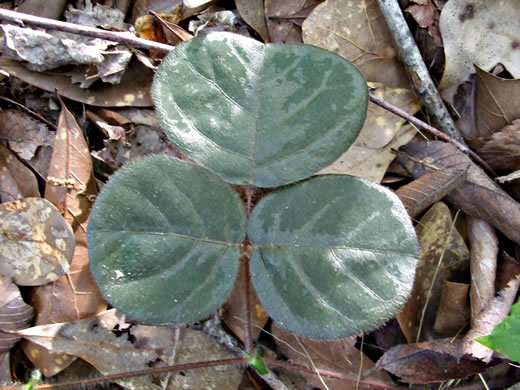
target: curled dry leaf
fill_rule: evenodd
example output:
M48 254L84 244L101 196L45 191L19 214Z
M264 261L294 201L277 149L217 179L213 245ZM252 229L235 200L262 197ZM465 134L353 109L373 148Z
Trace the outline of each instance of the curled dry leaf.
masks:
M28 286L35 286L51 282L56 280L68 271L75 244L74 237L71 227L63 218L57 209L47 200L39 198L26 198L26 199L0 204L0 274L12 277L16 284Z
M0 304L1 328L10 331L15 331L29 327L34 314L33 308L24 302L22 298L18 287L7 277L0 276ZM21 337L8 333L4 333L0 331L0 353L9 351Z
M509 72L516 78L520 77L520 25L512 15L517 15L520 11L520 3L515 0L503 0L500 5L484 0L459 1L451 0L442 9L440 20L440 27L445 49L446 61L446 68L439 87L444 99L451 103L458 86L464 83L474 71L473 63L485 69L489 69L501 62Z
M492 168L499 172L507 172L520 170L520 119L516 119L510 124L498 131L493 133L490 137L478 138L470 141L469 144Z
M510 281L506 287L500 291L496 297L492 299L474 320L472 327L465 337L461 349L462 353L469 354L485 362L490 362L494 351L486 347L476 341L476 338L486 336L490 334L496 326L506 318L513 304L520 285L520 276L518 276Z
M466 377L484 371L487 366L484 362L461 354L460 350L461 340L449 338L414 344L403 344L393 347L382 356L377 363L376 367L380 369L384 369L399 377L403 382L415 384L423 384L437 382L442 382L447 380Z
M443 286L442 292L433 328L436 332L445 337L458 335L468 325L469 319L469 305L468 294L470 285L463 283L456 283L445 280Z
M498 265L495 283L495 291L499 291L505 288L510 281L520 274L520 262L516 259L508 254L506 251L502 250L500 253L500 261Z
M403 203L410 217L414 218L420 214L433 204L441 200L448 193L460 185L465 179L467 170L445 170L443 171L436 171L428 173L410 183L399 188L396 193Z
M11 151L4 146L0 144L0 203L6 202L14 200L19 200L26 197L37 197L40 195L36 178L32 172L21 162L17 158Z
M433 170L448 169L469 169L464 183L448 194L447 200L468 215L485 220L499 230L511 240L520 243L520 204L513 199L494 182L487 175L483 170L476 165L464 154L457 149L455 145L439 141L423 142L411 143L400 148L400 150L413 159L408 158L401 153L397 158L406 169L411 173L413 177L417 178Z
M483 137L487 137L498 131L516 119L520 117L520 106L516 103L520 98L520 78L514 79L503 79L485 71L477 66L475 66L477 77L477 81L475 101L475 125L477 132L470 138Z
M371 386L356 383L355 379L360 377L360 372L362 373L376 366L366 355L355 347L356 339L357 338L353 337L330 341L308 339L287 331L281 328L275 323L273 323L272 330L276 343L280 351L293 362L305 366L332 370L352 375L353 382L349 382L323 377L322 378L325 383L330 390L336 390L371 389ZM325 389L324 384L317 375L309 374L304 374L306 381L313 386L320 389ZM391 379L385 372L377 372L367 378L385 384L392 384Z
M45 198L53 203L62 213L73 229L76 245L68 273L53 283L33 289L31 293L31 302L37 310L35 325L39 325L77 320L91 316L106 309L106 305L89 271L85 231L93 197L98 193L93 175L93 169L88 147L81 130L74 117L63 104L58 122L56 139L45 194ZM26 354L45 376L53 376L71 364L76 358L62 353L57 354L33 343L25 342L23 347Z
M472 320L476 319L481 311L495 296L495 281L497 265L498 249L498 240L494 228L486 222L477 218L468 217L468 235L471 251L470 261L471 279L471 289L470 293L471 299L471 316Z
M449 209L444 203L440 202L433 205L417 224L416 229L421 249L420 260L416 272L413 289L410 298L403 309L396 317L408 342L416 342L417 339L422 340L437 337L433 332L434 322L442 291L444 280L461 281L469 267L469 252L463 238L453 226L454 222ZM420 334L418 334L420 325L422 326Z

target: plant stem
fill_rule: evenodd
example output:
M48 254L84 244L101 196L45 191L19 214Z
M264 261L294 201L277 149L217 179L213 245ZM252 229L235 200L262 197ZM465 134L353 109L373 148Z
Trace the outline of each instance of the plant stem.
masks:
M424 62L420 52L405 20L399 4L398 0L377 0L380 9L386 21L386 23L396 43L413 86L416 93L423 103L434 122L442 131L461 144L465 144L464 138L455 125L441 98Z
M107 375L70 382L53 384L46 384L35 386L34 390L53 390L69 388L81 387L100 383L111 382L123 379L141 376L159 374L176 371L187 370L197 368L205 368L218 366L239 365L247 365L249 361L245 358L235 358L231 359L224 359L201 362L195 362L170 366L153 368L143 370Z
M460 150L464 153L468 154L482 167L494 177L497 176L495 172L491 167L466 145L461 143L455 139L437 129L425 122L413 116L405 111L378 97L370 91L369 94L369 98L371 102L404 119L408 121L416 126L445 141L452 143Z
M253 356L254 352L252 329L251 289L252 289L250 273L250 250L246 248L243 258L245 268L244 275L245 297L246 321L245 332L246 336L245 345L247 353L251 356ZM252 204L255 188L254 186L248 185L246 189L246 211L247 219L249 219L252 209ZM249 240L247 239L245 241L249 246Z
M380 381L361 379L357 376L345 374L333 371L317 368L317 369L297 364L264 358L264 363L270 367L277 367L299 372L314 374L342 380L347 382L358 383L361 385L365 385L380 389L401 390L403 389L403 387L385 383Z

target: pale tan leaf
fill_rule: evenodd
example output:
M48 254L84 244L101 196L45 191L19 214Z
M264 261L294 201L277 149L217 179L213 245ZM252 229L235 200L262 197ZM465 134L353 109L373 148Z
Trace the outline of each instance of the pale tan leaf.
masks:
M473 64L488 70L500 62L516 78L520 77L520 25L512 15L518 15L520 11L520 3L516 0L505 0L498 3L482 0L461 1L451 0L442 9L440 20L440 27L445 49L446 61L446 68L439 87L444 99L451 103L458 86L464 83L474 71Z
M0 274L11 277L18 285L33 286L44 284L56 280L68 271L75 244L73 232L70 226L63 218L57 209L47 200L39 198L26 198L26 199L0 204Z
M244 21L256 31L257 31L262 38L265 44L270 41L269 32L267 28L264 5L264 0L236 0L235 2L237 10Z
M498 239L494 228L486 222L480 219L468 217L468 236L471 252L470 260L471 280L471 289L470 293L471 299L471 312L472 324L482 310L495 297L495 282L497 265L498 249Z
M4 146L0 144L0 203L15 200L19 200L26 197L37 197L40 195L38 187L38 183L34 174L21 162L17 158L11 151Z
M506 318L514 302L515 297L520 285L520 275L511 280L507 286L499 292L497 296L493 298L474 320L472 327L465 337L461 349L463 353L469 354L485 362L490 362L494 351L477 342L475 338L486 336L490 334L496 326Z

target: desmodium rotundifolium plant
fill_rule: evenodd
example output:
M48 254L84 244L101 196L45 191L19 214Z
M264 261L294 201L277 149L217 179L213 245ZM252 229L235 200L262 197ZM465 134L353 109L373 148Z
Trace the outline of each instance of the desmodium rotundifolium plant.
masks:
M419 249L412 223L397 196L382 186L363 179L340 175L311 176L338 158L356 139L365 121L368 99L367 83L356 68L338 55L310 45L294 44L267 44L229 33L213 33L199 36L176 47L165 59L156 74L152 90L159 118L168 137L195 164L162 156L147 157L128 164L114 174L97 199L89 222L88 237L91 271L108 303L135 320L149 324L187 324L206 318L217 310L229 296L236 278L241 254L247 253L250 279L265 309L281 327L306 337L326 339L341 338L372 330L382 325L403 306L411 290ZM230 184L244 186L249 193L256 188L272 188L271 192L259 200L251 212Z

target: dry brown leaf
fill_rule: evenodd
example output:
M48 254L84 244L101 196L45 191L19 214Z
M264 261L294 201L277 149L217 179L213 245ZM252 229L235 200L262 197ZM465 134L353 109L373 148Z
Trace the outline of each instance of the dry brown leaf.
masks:
M495 284L495 291L499 291L505 288L510 281L520 274L520 263L513 257L509 255L506 251L502 250L500 253L500 261L498 265L497 270Z
M272 330L276 343L280 351L292 361L292 362L313 368L327 369L340 372L351 375L353 379L359 378L362 373L376 366L370 359L355 347L356 338L354 337L331 341L317 340L312 340L298 336L281 328L273 322ZM371 389L372 387L366 385L334 379L323 377L322 378L330 390L340 390ZM385 372L378 372L373 375L369 376L368 379L386 384L392 383L391 378ZM325 389L324 384L317 375L303 374L309 384L320 389Z
M264 0L236 0L235 2L237 10L244 21L256 31L262 38L265 44L266 43L270 42L269 32L267 28L266 18L265 15Z
M232 354L208 336L198 331L161 326L130 325L121 314L112 309L87 319L72 322L38 326L17 332L21 336L56 352L72 354L87 361L103 374L112 374L174 364L207 359L229 358ZM167 379L169 383L159 386L149 376L117 382L127 387L140 390L180 389L183 382L189 384L198 379L198 385L183 388L204 388L212 383L212 378L218 377L221 384L234 382L236 387L240 381L243 369L236 367L222 369L219 374L210 369L194 371L186 374L187 379L181 375ZM215 388L235 388L223 386Z
M153 71L147 68L142 64L135 60L131 62L120 83L115 85L103 83L97 83L88 89L81 88L77 85L71 83L69 77L64 74L53 72L35 72L26 68L18 62L7 60L0 60L0 68L12 75L30 84L50 92L54 92L57 88L61 95L73 100L96 106L110 106L114 107L131 106L144 107L153 105L150 93L150 89L153 76Z
M475 139L468 143L492 168L499 172L508 172L520 170L520 119L516 119L509 125L494 133L489 137Z
M327 0L316 8L303 24L303 39L305 43L312 44L337 53L351 62L360 70L368 81L381 83L390 88L411 88L406 71L398 59L398 52L395 46L392 36L380 11L376 1L361 0L357 1Z
M494 228L486 222L477 218L468 217L468 236L471 252L470 259L471 281L471 289L470 293L471 299L471 313L472 323L485 306L491 301L495 295L495 283L498 252L498 240Z
M414 4L407 7L405 11L411 14L414 19L421 28L426 28L429 34L434 40L436 46L442 46L442 41L440 33L439 22L439 11L433 2L430 0L428 1L422 2L422 4ZM415 1L414 3L420 3Z
M494 351L486 347L476 341L476 338L486 336L490 334L496 326L506 318L513 304L520 285L520 275L508 283L506 287L500 291L496 297L492 299L474 320L473 325L469 332L465 336L463 344L461 348L462 353L469 354L485 362L490 362Z
M330 166L320 171L319 174L347 174L362 177L377 182L381 181L389 165L395 158L394 150L411 141L417 132L410 126L403 126L405 121L382 108L370 102L368 108L367 118L359 136L351 147ZM416 112L420 107L413 93L407 89L394 89L388 88L381 84L369 83L374 87L373 92L379 97L396 105L409 112Z
M470 284L460 283L456 283L445 280L443 286L442 292L433 328L436 332L445 337L458 335L468 325L469 319L469 308L468 293L470 288Z
M24 164L19 161L15 155L4 146L0 144L0 203L16 200L19 200L26 197L36 197L40 196L37 180L33 173Z
M417 179L410 183L399 188L396 192L406 209L410 217L414 218L420 214L433 204L441 200L449 192L460 185L465 179L467 171L463 170L447 170L431 172Z
M1 319L0 328L4 330L15 331L29 327L34 314L34 309L23 301L18 287L8 277L0 276L0 315ZM21 337L13 334L0 332L0 353L4 353L10 350Z
M63 218L57 209L47 200L39 198L25 198L27 199L0 204L0 275L12 277L17 285L34 286L51 282L59 278L68 271L75 244L73 232L70 226Z
M439 141L413 143L403 146L400 150L414 159L410 160L402 155L397 156L399 160L415 179L433 170L444 169L464 169L469 167L465 182L449 194L446 199L468 215L485 220L499 230L511 240L520 243L520 204L513 199L487 176L485 172L471 161L466 155L459 151L455 145Z
M83 136L82 131L72 115L63 104L58 122L56 139L45 194L45 198L59 208L73 229L76 241L76 245L68 274L53 283L38 287L32 291L31 302L37 311L35 325L39 325L83 319L105 310L107 306L98 290L88 266L88 255L86 241L86 228L92 202L97 193L92 164L87 143ZM26 354L45 376L53 376L71 364L76 358L63 354L56 354L34 343L24 343L23 347Z
M420 259L417 268L411 296L403 309L397 316L398 321L408 342L416 342L417 339L422 340L434 338L433 326L442 291L444 280L455 281L461 281L469 267L469 252L463 239L453 225L453 220L449 209L444 203L440 202L433 205L417 224L416 229L421 249ZM418 338L418 331L422 322L422 328Z
M515 119L520 118L520 107L516 103L520 98L520 78L512 80L504 79L498 77L476 66L477 80L475 102L475 124L477 133L470 138L489 136L511 123Z
M307 0L286 0L282 1L278 0L264 0L265 16L268 32L272 43L302 43L301 30L289 20L275 18L278 17L285 17L295 13L306 7Z
M46 18L59 20L63 14L63 11L68 0L55 0L51 2L47 0L25 0L22 4L18 6L17 11L19 12L33 15Z
M135 0L132 11L132 15L129 23L135 24L137 19L142 16L149 14L149 11L153 11L160 14L176 12L182 15L183 1L181 0Z
M518 15L520 11L520 3L516 0L504 0L499 4L484 0L474 0L464 1L450 0L442 10L440 20L440 27L445 49L446 59L446 68L439 87L444 99L451 103L458 86L464 83L474 71L473 63L484 69L489 69L500 63L516 78L520 77L520 25L512 15Z
M244 344L246 340L246 333L247 315L245 285L245 262L241 260L233 289L227 301L223 306L222 318L225 323ZM249 290L251 313L251 323L252 339L256 342L269 318L269 316L262 305L251 283L249 283Z
M415 344L403 344L393 347L382 356L377 363L376 367L380 369L384 369L401 378L401 381L414 384L422 384L447 381L451 379L462 378L484 371L487 365L481 361L460 354L461 339L454 340L450 338Z
M46 125L26 114L16 110L10 109L0 111L0 140L7 141L11 150L18 154L19 157L29 161L34 158L38 148L43 147L52 147L54 140L54 133L50 131Z

